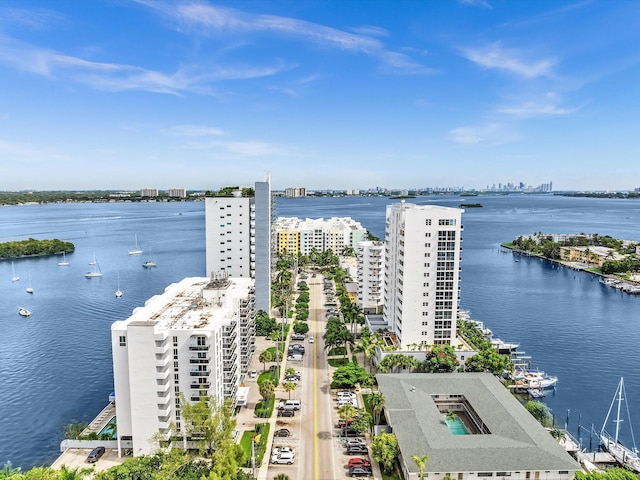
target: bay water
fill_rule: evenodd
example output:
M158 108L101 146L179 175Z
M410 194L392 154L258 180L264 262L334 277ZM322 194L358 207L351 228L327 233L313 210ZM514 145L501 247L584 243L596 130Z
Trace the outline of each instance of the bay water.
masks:
M204 202L40 205L0 208L0 242L28 238L57 238L75 243L77 251L67 256L70 266L58 266L61 257L30 258L13 261L13 268L22 280L12 283L12 262L0 261L0 464L8 460L22 468L50 464L57 456L64 426L73 422L89 422L104 406L113 387L110 340L110 324L128 317L133 309L184 277L205 275ZM593 233L640 241L640 203L630 200L575 198L546 195L510 195L469 197L445 196L419 197L408 202L458 207L465 202L481 203L484 207L465 209L463 238L461 305L503 340L516 343L533 358L533 366L559 377L558 387L543 399L554 414L556 423L563 426L569 418L569 431L576 433L579 418L586 429L579 435L588 447L590 424L600 429L620 377L624 376L632 422L640 429L640 373L638 351L640 343L640 298L602 285L593 275L564 268L536 258L516 257L500 248L500 243L534 232L563 233ZM382 197L277 198L277 216L319 217L352 216L378 237L384 238L385 206L398 201ZM94 255L104 276L88 279L84 276ZM137 235L144 253L128 256ZM29 319L17 315L19 305L33 312ZM622 423L622 440L630 442L629 425ZM148 259L157 262L157 268L145 269L141 263ZM24 292L30 275L34 294ZM118 276L123 297L115 298Z

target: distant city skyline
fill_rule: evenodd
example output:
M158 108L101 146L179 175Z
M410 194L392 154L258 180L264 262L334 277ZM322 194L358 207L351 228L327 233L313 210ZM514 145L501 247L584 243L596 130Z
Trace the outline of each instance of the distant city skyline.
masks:
M489 0L426 1L376 0L370 2L260 1L152 0L69 2L38 0L4 0L0 12L0 190L139 190L143 188L205 190L233 184L249 184L269 170L275 191L303 185L307 190L372 188L375 184L396 188L457 185L479 190L505 179L521 179L531 186L553 181L555 190L632 190L640 186L637 144L640 62L636 47L640 42L640 2L538 0L532 3Z

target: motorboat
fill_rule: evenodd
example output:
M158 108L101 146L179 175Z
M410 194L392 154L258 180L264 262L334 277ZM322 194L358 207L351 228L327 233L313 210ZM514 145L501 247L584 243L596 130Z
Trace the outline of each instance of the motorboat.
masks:
M18 311L19 315L26 317L27 317L31 316L31 312L25 308L23 307L19 307Z

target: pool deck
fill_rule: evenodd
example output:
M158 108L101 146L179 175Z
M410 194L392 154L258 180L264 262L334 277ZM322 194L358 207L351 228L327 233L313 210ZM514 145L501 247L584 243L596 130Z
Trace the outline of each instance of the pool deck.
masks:
M82 435L86 435L92 432L99 433L108 423L116 414L115 404L109 403L94 419L87 427L83 430Z

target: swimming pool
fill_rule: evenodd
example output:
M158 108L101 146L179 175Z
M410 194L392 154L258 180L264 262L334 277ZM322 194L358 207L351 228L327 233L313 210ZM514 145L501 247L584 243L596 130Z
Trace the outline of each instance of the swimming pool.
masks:
M98 435L100 436L105 435L110 435L110 439L113 440L117 439L117 427L116 418L114 415L114 417L110 419L108 423L101 429Z
M450 431L454 435L468 435L469 433L459 417L454 419L444 419Z

